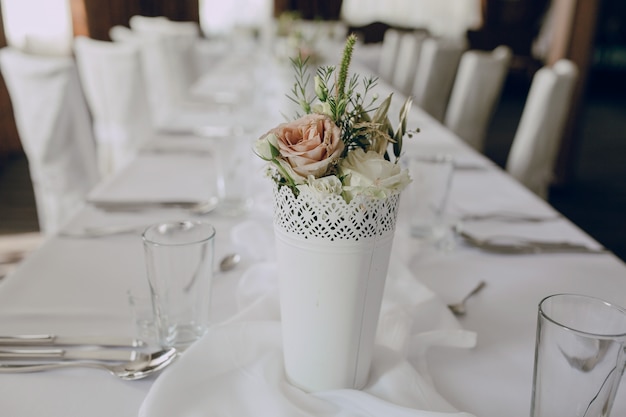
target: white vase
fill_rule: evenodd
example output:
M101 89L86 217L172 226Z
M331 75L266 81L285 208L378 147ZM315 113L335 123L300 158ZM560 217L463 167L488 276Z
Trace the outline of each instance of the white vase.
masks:
M280 291L282 331L285 367L288 379L295 385L309 392L344 388L361 389L367 383L395 226L399 196L395 195L384 200L360 199L347 204L338 196L320 202L315 197L304 195L295 198L288 186L275 191L274 228L275 232Z

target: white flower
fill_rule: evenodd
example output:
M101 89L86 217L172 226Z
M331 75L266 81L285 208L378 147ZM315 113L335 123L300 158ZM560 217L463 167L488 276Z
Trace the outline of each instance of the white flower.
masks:
M262 159L268 161L272 160L279 154L278 147L278 140L275 133L268 133L262 137L257 140L254 144L254 150L257 155Z
M278 158L273 161L278 164L277 168L280 172L282 176L296 185L303 184L306 182L306 178L298 174L291 166L288 161Z
M329 103L327 102L321 102L314 104L312 107L312 111L315 113L322 114L328 116L332 116L332 111Z
M399 165L384 159L384 157L375 151L370 151L366 152L359 148L348 153L347 157L340 162L339 169L340 174L343 178L344 190L344 197L349 203L355 196L360 195L382 199L401 192L411 180L406 169L403 170Z
M338 177L333 175L320 178L315 178L314 176L310 175L307 180L306 184L299 185L297 187L301 194L314 196L320 201L331 195L341 195L342 191L342 184Z

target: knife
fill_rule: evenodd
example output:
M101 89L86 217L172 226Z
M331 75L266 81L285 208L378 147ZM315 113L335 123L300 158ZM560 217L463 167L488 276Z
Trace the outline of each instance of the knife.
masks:
M75 349L71 350L65 349L44 349L30 348L28 349L21 348L17 349L0 349L0 360L48 360L52 359L65 360L87 360L106 361L125 362L143 358L148 356L148 354L134 350L108 349Z
M59 336L51 334L33 334L29 335L7 336L0 336L0 346L79 346L126 347L142 347L147 346L145 342L141 340L128 337L106 336Z
M192 209L203 203L198 201L105 201L91 200L87 202L97 208L107 211L139 211L157 208L171 208Z

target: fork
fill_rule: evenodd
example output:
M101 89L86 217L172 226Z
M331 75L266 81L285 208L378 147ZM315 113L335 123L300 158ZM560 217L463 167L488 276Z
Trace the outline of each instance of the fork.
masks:
M471 235L465 231L455 228L455 233L470 245L488 252L503 254L527 254L550 253L593 253L598 254L611 252L604 248L594 249L582 244L575 243L564 241L559 241L551 242L534 240L510 236L497 236L489 238L481 239Z

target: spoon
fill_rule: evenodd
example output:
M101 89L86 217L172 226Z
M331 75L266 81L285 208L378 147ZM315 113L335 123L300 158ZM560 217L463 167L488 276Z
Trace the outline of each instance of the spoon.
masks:
M478 285L463 298L460 302L453 304L449 304L448 307L454 315L460 316L466 314L466 303L468 299L472 296L476 294L486 286L486 281L480 281Z
M241 260L241 256L237 253L232 253L224 256L220 261L218 269L215 273L220 272L225 272L229 271L233 269L238 265ZM188 284L183 288L184 292L188 292L194 284L198 276L199 270L197 268ZM199 266L203 263L201 262Z
M71 361L55 362L39 364L0 364L0 373L19 373L36 372L61 368L82 367L95 368L107 370L113 375L125 380L135 380L144 378L163 369L173 362L178 356L177 350L173 348L161 350L145 355L140 355L138 359L119 364L108 364L101 362L77 361Z
M232 253L227 255L222 258L219 264L219 271L224 272L225 272L229 271L233 269L239 264L241 260L241 256L237 253Z

